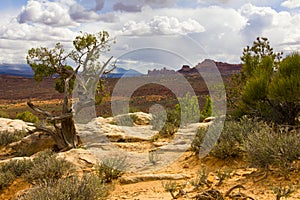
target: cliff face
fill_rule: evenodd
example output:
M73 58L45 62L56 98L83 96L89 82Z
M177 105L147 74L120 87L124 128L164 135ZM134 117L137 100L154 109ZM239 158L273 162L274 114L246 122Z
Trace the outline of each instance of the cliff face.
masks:
M216 66L219 71L222 75L229 75L234 73L238 73L242 67L242 64L231 64L223 62L217 62L213 60L207 59L206 58L203 62L199 63L194 67L191 67L187 65L183 65L181 69L177 71L179 73L183 74L184 75L195 75L199 74L199 71L204 72L212 72L212 74L215 70L211 66ZM153 69L155 70L149 70L148 72L148 76L163 75L171 75L177 73L173 70L169 70L165 68L164 68L160 70Z
M181 73L190 74L196 73L199 71L209 72L213 72L216 71L212 69L213 66L217 67L217 68L222 75L231 74L239 72L242 66L241 64L232 64L221 62L217 62L213 60L207 59L206 59L202 62L197 64L194 68L190 68L190 70L187 70L186 66L184 71L182 69L177 72Z
M156 69L152 70L148 70L148 76L152 76L163 75L169 75L176 74L176 71L174 70L165 69L167 68L165 67L162 69L158 70Z

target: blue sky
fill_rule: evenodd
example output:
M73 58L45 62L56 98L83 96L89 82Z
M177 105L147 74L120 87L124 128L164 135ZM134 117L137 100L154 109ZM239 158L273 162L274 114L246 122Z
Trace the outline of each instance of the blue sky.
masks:
M0 63L26 63L25 57L29 48L41 46L51 47L60 40L67 49L71 47L71 42L80 31L87 32L97 32L105 29L116 39L116 43L109 54L117 58L122 58L122 67L136 69L145 72L158 66L168 66L177 70L183 64L195 65L206 58L225 62L238 63L244 46L251 44L258 35L268 37L273 47L278 51L283 51L287 54L291 52L300 50L300 0L27 0L1 0L0 9L1 13L0 28ZM107 55L103 57L105 61Z

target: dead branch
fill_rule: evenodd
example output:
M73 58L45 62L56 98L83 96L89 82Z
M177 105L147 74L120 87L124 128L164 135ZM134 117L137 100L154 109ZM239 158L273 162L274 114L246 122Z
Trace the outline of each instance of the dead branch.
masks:
M237 189L241 189L246 190L246 189L243 185L237 184L239 185L236 185L231 188L225 193L225 197L230 197L230 193L234 190Z
M33 105L33 104L30 99L29 101L28 99L27 104L32 110L33 110L44 115L48 117L53 117L53 115L47 111L37 107L38 106Z

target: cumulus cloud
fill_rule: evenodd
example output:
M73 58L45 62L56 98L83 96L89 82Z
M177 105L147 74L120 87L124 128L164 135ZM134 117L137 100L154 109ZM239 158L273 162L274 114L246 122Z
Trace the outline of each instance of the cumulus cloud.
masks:
M175 5L177 1L173 0L138 0L124 1L120 1L120 0L113 5L113 10L118 11L133 12L137 12L141 11L143 7L159 8L171 7Z
M26 6L23 6L23 7L20 14L19 13L18 19L19 23L29 23L27 22L44 24L52 26L74 26L79 25L71 19L68 12L68 8L57 2L43 1L39 1L29 0Z
M122 35L136 35L140 36L145 35L162 35L181 34L185 34L205 31L204 27L201 25L196 21L190 18L188 20L180 22L177 18L173 17L163 16L156 16L151 19L151 20L147 22L143 21L138 22L134 21L130 21L125 24L121 32Z
M247 23L245 27L242 32L243 32L246 37L251 41L258 36L262 34L264 30L271 26L272 26L274 16L276 15L276 11L269 7L260 7L254 6L251 4L245 4L245 5L241 7L240 11L241 15L245 17L247 19Z
M74 37L74 34L70 29L61 27L52 27L43 25L39 25L21 24L17 25L17 22L12 22L9 24L1 27L0 30L0 38L2 39L17 40L21 40L42 41L54 41L68 41Z
M281 5L281 6L291 9L300 7L300 1L298 0L285 0Z

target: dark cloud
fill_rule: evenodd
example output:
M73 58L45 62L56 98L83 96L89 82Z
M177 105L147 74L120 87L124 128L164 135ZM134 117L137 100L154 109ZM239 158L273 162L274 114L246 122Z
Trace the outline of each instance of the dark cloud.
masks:
M105 0L95 0L96 5L95 6L94 10L97 11L98 11L102 10L104 6Z
M86 22L95 21L102 21L111 23L115 21L116 19L116 18L115 14L111 13L103 14L99 14L97 13L93 10L88 10L86 9L82 6L78 4L75 4L71 6L69 10L69 13L71 17L74 21L82 23Z
M176 0L138 0L124 1L119 1L113 5L113 10L117 11L134 12L140 12L141 10L144 6L148 6L152 8L158 8L171 7L175 5L176 4Z
M141 11L141 6L139 5L126 5L121 2L119 2L113 5L113 10L118 11L134 12L138 12Z

